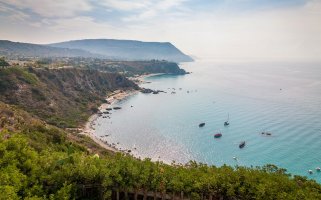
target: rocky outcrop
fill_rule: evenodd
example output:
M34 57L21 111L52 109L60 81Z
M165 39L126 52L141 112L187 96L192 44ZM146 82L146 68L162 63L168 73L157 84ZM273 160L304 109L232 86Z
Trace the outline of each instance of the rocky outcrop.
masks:
M140 91L145 94L150 94L150 93L154 94L158 94L162 92L163 93L167 93L165 91L161 90L154 90L147 88L141 88Z

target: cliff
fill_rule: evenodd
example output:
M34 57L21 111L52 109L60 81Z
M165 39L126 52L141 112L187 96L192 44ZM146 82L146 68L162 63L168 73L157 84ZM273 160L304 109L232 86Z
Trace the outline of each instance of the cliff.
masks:
M16 105L29 112L35 115L49 123L61 127L75 127L86 120L104 100L108 93L118 89L138 89L137 85L123 76L115 73L105 73L94 70L84 70L71 68L69 69L42 69L11 67L13 68L0 69L0 101L10 104Z

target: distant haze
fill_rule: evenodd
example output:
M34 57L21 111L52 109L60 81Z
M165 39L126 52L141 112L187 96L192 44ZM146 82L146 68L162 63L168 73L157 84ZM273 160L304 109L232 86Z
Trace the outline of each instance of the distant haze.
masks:
M201 0L197 1L187 0L104 0L100 1L84 0L73 1L29 0L0 0L0 39L41 44L45 44L71 40L92 38L107 38L162 42L170 42L185 53L200 58L207 58L227 60L265 60L288 61L321 61L321 0L284 0L280 1L274 0Z
M55 47L73 49L78 49L82 50L87 51L94 54L99 54L111 58L129 60L153 60L151 59L164 60L178 62L184 62L193 61L190 57L184 54L178 49L170 43L146 42L137 41L129 40L121 40L99 39L88 39L86 40L77 40L58 43L50 44L50 46Z

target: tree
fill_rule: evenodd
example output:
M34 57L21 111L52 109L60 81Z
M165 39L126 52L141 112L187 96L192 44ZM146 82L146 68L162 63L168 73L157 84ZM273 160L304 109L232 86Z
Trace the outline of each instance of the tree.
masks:
M0 58L0 67L4 68L9 66L11 65L7 62L6 62L4 58Z

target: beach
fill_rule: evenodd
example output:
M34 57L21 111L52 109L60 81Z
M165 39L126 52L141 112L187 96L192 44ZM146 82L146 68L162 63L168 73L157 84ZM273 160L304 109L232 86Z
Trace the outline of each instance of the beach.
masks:
M125 152L122 150L117 149L115 145L113 144L108 143L108 141L103 139L95 134L95 130L94 126L97 119L97 118L101 116L101 113L106 112L106 109L108 109L112 108L115 103L124 99L125 98L138 92L140 91L134 90L117 90L109 94L106 98L107 103L102 104L98 109L100 110L97 113L89 117L88 121L87 121L82 130L79 134L85 135L89 137L98 144L102 147L110 151L115 152Z
M117 90L110 93L112 94L107 95L106 99L107 103L102 104L98 109L99 111L91 116L89 118L87 121L79 134L85 135L89 137L99 145L107 150L114 152L123 152L128 153L128 150L118 149L116 146L116 144L110 143L105 139L106 137L103 138L96 135L94 126L96 122L96 121L101 115L101 113L106 112L106 108L107 109L113 108L113 104L114 105L118 102L131 95L138 93L140 91L134 90ZM138 84L149 83L143 80L145 79L145 78L153 76L161 75L164 73L156 73L152 74L146 74L133 77L129 78L129 80L131 80Z
M317 152L320 145L320 119L321 113L320 106L321 94L314 91L320 91L320 85L316 84L320 78L320 69L310 65L295 66L291 64L259 65L261 71L254 70L258 65L203 62L195 62L184 66L187 71L193 71L193 75L183 76L155 76L144 79L149 83L140 86L156 90L162 90L168 92L155 95L137 94L116 105L122 106L122 110L118 112L113 112L112 120L106 120L99 118L95 133L99 136L111 133L106 139L110 142L118 143L117 147L123 149L132 149L131 154L136 157L149 158L153 160L171 161L182 163L193 160L218 166L226 164L232 166L261 166L271 163L287 169L290 173L302 175L321 181L320 173L308 174L308 170L315 169L321 165ZM220 131L223 136L219 139L215 139L213 135ZM239 145L242 141L246 141L246 146L240 150ZM223 126L229 115L230 126ZM299 163L294 161L300 156L305 157ZM261 132L270 132L270 136L262 135ZM203 128L199 128L201 122L207 123ZM172 89L175 88L175 94L171 94ZM300 71L300 75L293 72ZM237 156L237 160L232 158Z

